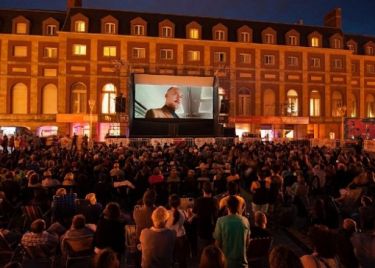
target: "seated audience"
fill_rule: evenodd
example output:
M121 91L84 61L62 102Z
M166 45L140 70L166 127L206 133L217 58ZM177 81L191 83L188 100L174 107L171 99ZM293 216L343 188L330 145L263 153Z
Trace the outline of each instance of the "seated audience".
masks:
M46 230L46 225L45 221L41 219L36 219L38 220L33 221L30 228L30 231L25 233L21 238L21 242L22 246L27 247L37 247L41 248L46 255L49 256L53 255L59 242L57 234L50 232Z
M90 229L86 224L85 218L82 214L78 214L73 217L71 228L68 230L66 232L61 238L61 250L64 255L66 255L66 239L77 239L85 237L94 236L94 230Z

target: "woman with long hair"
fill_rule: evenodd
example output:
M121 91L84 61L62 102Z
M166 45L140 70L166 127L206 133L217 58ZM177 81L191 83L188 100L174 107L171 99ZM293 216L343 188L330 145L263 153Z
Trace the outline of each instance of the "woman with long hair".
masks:
M185 217L183 212L179 209L180 203L180 199L175 193L169 197L169 205L170 207L168 220L166 224L166 227L176 232L176 241L174 251L174 256L175 260L179 263L180 268L187 268L187 243L186 232L184 227Z

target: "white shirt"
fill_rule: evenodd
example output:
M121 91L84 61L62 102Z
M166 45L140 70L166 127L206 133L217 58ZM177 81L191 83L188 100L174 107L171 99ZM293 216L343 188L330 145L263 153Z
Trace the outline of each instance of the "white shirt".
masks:
M166 227L176 232L176 237L181 237L185 235L186 233L184 226L185 218L184 213L180 210L178 210L178 211L180 215L179 220L173 225L174 218L173 215L173 210L168 210L169 216L168 220L166 224Z

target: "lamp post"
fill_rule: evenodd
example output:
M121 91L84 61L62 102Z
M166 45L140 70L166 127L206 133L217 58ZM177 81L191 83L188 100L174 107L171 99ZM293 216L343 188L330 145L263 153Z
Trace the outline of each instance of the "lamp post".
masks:
M88 102L90 111L90 130L89 135L90 133L89 137L90 135L89 140L90 140L89 144L89 147L92 148L93 146L93 119L92 114L93 116L93 110L95 106L96 101L94 99L90 99Z
M341 118L341 136L340 143L342 147L344 144L344 121L347 109L348 108L344 105L340 105L337 109L337 111L339 115Z

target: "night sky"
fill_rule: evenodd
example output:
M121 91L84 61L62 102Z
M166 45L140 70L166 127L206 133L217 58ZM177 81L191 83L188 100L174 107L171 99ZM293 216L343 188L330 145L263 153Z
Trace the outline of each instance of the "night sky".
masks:
M306 25L322 25L324 16L327 12L336 7L341 7L343 14L343 29L345 33L361 34L375 36L375 0L83 0L84 7L92 8L111 9L128 10L133 11L188 15L193 16L222 17L226 18L290 23L294 23L302 18ZM66 6L66 0L0 0L0 8L42 9L61 10L65 10Z

